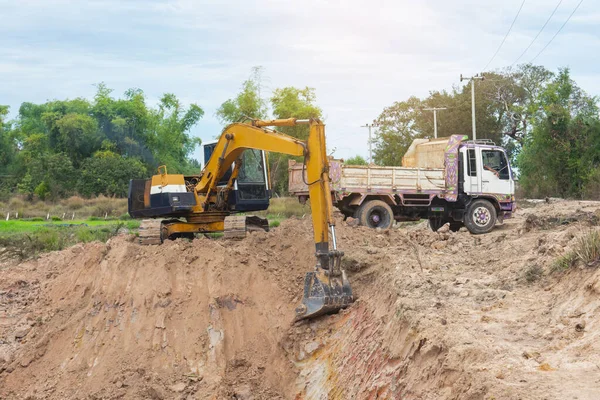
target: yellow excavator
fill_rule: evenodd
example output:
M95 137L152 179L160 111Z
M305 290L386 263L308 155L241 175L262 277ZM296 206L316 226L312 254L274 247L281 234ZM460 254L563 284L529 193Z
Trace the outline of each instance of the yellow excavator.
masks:
M266 121L254 120L232 124L226 127L215 144L204 148L206 162L200 174L192 176L177 174L168 174L165 166L159 167L159 173L148 180L130 180L128 201L129 213L133 218L155 218L143 221L140 227L140 244L160 244L165 240L180 237L192 237L197 233L224 232L226 238L239 238L245 236L247 231L258 229L268 230L268 222L262 218L238 214L267 209L270 195L265 151L305 157L305 179L308 186L316 251L316 268L305 275L303 302L296 308L296 320L311 318L324 314L338 311L353 302L352 291L345 272L341 267L343 252L337 249L329 175L329 164L326 151L324 123L316 119L302 120L292 118ZM270 127L309 125L309 135L306 141L286 135Z

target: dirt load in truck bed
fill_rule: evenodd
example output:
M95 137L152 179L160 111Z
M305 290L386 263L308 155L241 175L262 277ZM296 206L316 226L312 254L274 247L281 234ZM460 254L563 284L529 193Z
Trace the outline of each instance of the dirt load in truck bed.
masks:
M347 311L308 322L293 324L294 308L300 301L304 273L314 267L314 248L309 219L289 219L268 233L256 232L240 242L217 239L177 240L158 246L139 246L132 236L118 236L106 243L80 245L21 263L4 260L0 269L0 398L8 399L448 399L600 399L600 272L597 264L552 272L555 261L575 246L581 236L599 228L600 203L559 201L519 210L517 216L486 235L473 236L467 232L430 231L425 223L380 232L338 221L338 243L346 253L344 264L358 299Z

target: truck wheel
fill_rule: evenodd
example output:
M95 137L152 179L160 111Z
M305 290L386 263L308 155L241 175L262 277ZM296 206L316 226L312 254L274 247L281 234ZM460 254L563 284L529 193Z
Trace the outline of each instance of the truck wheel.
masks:
M391 208L388 204L380 200L372 200L362 204L358 211L358 218L361 225L373 228L389 229L392 225L394 220Z
M468 230L473 234L481 234L490 232L496 224L497 216L495 207L487 200L480 199L474 201L470 204L464 217L464 223Z

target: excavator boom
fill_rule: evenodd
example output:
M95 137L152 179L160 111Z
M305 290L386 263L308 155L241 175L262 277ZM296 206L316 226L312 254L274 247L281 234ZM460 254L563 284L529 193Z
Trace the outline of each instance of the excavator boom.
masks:
M343 252L337 249L329 176L329 166L326 150L324 125L317 120L284 119L286 120L254 121L250 124L232 124L224 131L213 152L220 157L211 157L203 172L202 177L196 188L198 212L209 209L211 196L216 190L216 184L220 178L242 154L245 149L254 149L305 157L307 183L309 188L314 240L317 260L315 271L307 273L305 280L303 302L296 310L298 320L336 311L349 305L353 300L352 291L344 270L340 267ZM302 124L309 125L309 137L304 141L264 128L274 126L293 126Z

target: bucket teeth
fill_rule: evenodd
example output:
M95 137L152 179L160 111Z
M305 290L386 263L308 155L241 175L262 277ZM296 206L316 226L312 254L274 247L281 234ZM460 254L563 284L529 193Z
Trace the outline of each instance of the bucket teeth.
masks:
M341 277L328 277L323 269L317 267L316 271L307 273L305 277L304 292L302 303L296 310L296 321L312 318L322 315L336 312L349 306L353 301L352 289L346 276L345 271L342 270Z

